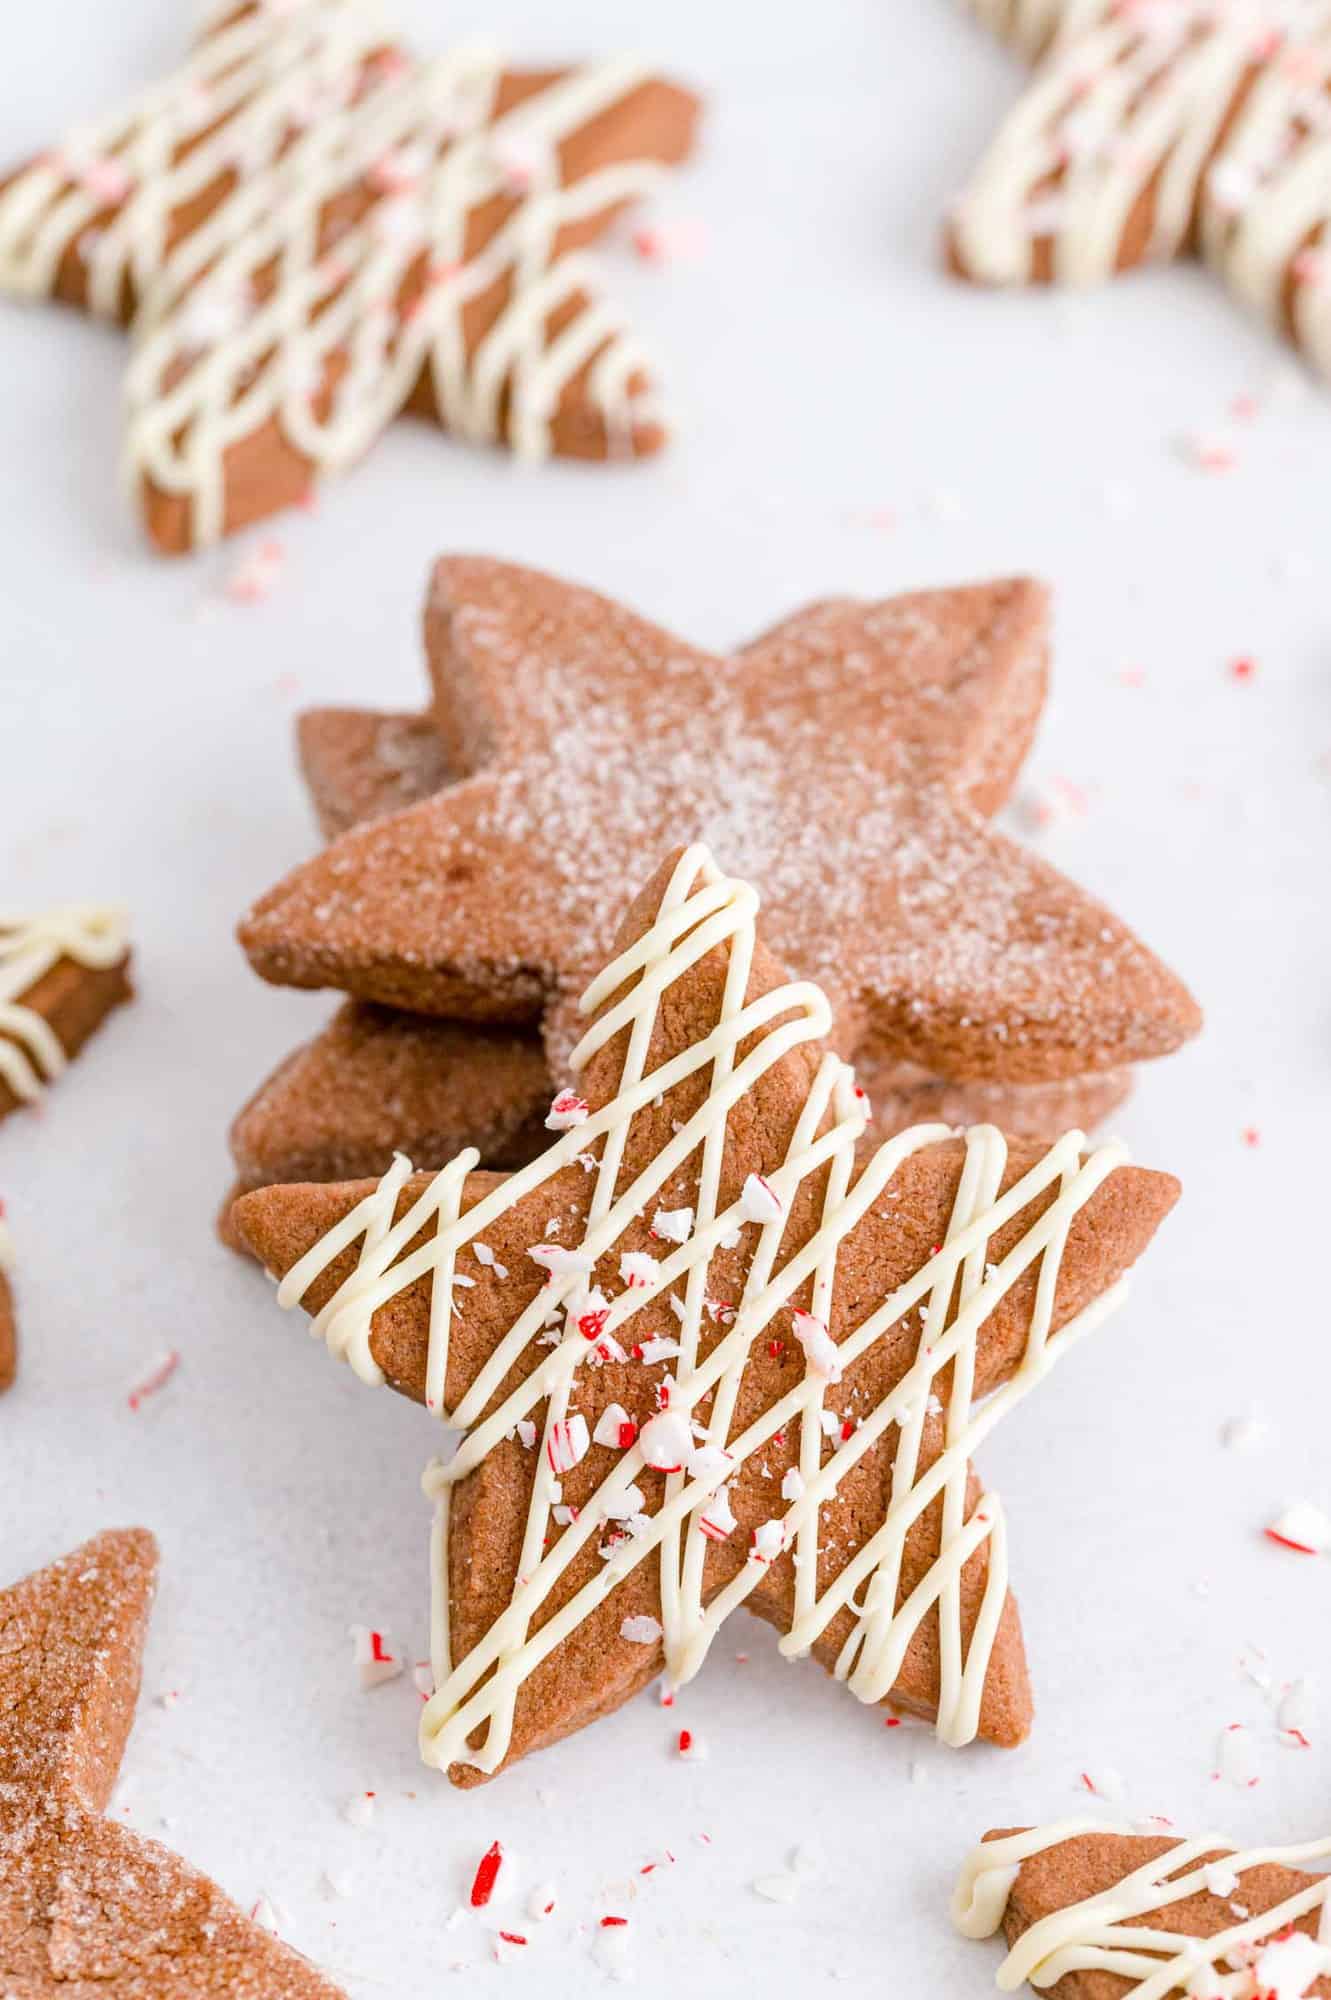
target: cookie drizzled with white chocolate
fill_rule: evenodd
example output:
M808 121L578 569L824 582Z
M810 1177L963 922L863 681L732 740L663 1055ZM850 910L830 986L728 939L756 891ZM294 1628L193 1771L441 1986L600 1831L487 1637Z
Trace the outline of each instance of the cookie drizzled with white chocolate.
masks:
M1125 2000L1298 2000L1331 1992L1331 1837L1296 1845L1237 1850L1216 1837L1160 1838L1083 1819L989 1837L968 1856L953 1901L953 1920L965 1935L981 1939L1005 1928L1011 1948L996 1977L999 1988L1010 1992L1026 1981L1041 1991L1055 1985L1069 2000L1104 1993L1106 1976L1118 1981Z
M452 1461L426 1474L436 1504L434 1694L423 1717L423 1754L466 1782L614 1705L662 1668L678 1683L696 1673L725 1617L743 1603L780 1626L787 1655L813 1652L864 1701L894 1700L935 1720L945 1741L1019 1741L1029 1727L1029 1693L1008 1572L1003 1508L969 1473L969 1451L1118 1300L1122 1278L1176 1195L1169 1178L1126 1168L1120 1147L1008 1145L994 1128L916 1127L864 1157L857 1150L868 1115L847 1066L819 1046L833 1023L819 988L787 981L756 940L757 896L696 847L662 869L626 918L617 954L583 998L593 1021L576 1055L578 1088L555 1099L550 1151L510 1179L473 1173L474 1153L427 1179L402 1163L376 1187L267 1189L236 1204L236 1226L282 1280L283 1303L305 1299L330 1347L367 1379L406 1388L463 1436Z

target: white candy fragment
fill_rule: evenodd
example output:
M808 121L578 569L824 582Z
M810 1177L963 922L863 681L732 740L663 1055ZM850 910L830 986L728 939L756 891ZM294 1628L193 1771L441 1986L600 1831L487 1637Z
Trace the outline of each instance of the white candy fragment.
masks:
M551 1470L558 1475L571 1470L586 1456L590 1446L590 1436L585 1418L578 1412L569 1417L552 1423L549 1428L546 1444L546 1455Z
M670 1210L657 1208L651 1224L651 1233L656 1237L678 1244L684 1244L693 1232L694 1211L691 1206Z
M750 1222L765 1224L779 1220L783 1213L783 1207L780 1199L771 1185L763 1176L752 1172L746 1179L742 1189L738 1207L743 1219Z
M558 1131L566 1130L585 1121L589 1114L589 1107L586 1101L569 1088L558 1092L554 1098L544 1122L547 1129Z
M634 1615L625 1618L621 1623L620 1636L630 1643L644 1645L655 1645L663 1636L662 1624L656 1618L648 1615Z
M807 1312L795 1310L792 1315L793 1330L805 1355L810 1369L815 1375L831 1384L840 1383L841 1369L837 1348L822 1320Z
M601 1446L612 1449L627 1449L634 1442L637 1435L637 1427L624 1408L617 1403L611 1403L601 1414L592 1433L593 1442Z
M646 1463L654 1469L668 1473L682 1470L693 1449L692 1438L687 1420L682 1414L667 1409L650 1418L642 1428L638 1442Z
M385 1634L376 1629L355 1625L350 1628L353 1645L353 1662L362 1688L367 1690L394 1678L404 1671L405 1661L398 1649L390 1643Z

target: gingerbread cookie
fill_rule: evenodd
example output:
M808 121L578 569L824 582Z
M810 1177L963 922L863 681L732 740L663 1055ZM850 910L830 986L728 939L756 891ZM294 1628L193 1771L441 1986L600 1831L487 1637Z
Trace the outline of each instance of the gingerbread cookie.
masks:
M1020 1627L1008 1589L1004 1510L969 1472L968 1452L1118 1298L1122 1280L1178 1194L1172 1178L1128 1167L1120 1146L1085 1154L1077 1132L1049 1147L1005 1141L995 1128L916 1127L870 1154L860 1147L867 1119L850 1070L824 1047L832 1012L816 986L790 983L756 938L757 896L695 847L662 867L624 919L612 959L583 998L590 1025L573 1060L579 1084L553 1101L551 1149L511 1179L475 1172L472 1151L431 1179L401 1160L379 1185L275 1187L241 1198L234 1226L281 1282L282 1303L305 1302L331 1347L371 1383L386 1380L465 1435L454 1459L426 1475L436 1506L434 1694L423 1715L423 1755L465 1785L609 1712L663 1670L676 1683L694 1675L727 1613L742 1603L780 1628L786 1655L814 1654L861 1698L932 1717L946 1742L1022 1740L1032 1712Z
M356 462L400 413L424 416L469 441L507 443L521 455L634 456L657 450L665 436L652 374L623 321L599 296L580 250L691 148L697 100L629 58L554 71L512 71L476 44L425 62L386 40L378 8L361 0L222 0L182 70L115 115L82 128L0 185L0 283L21 296L51 296L133 326L134 348L128 383L128 460L152 540L167 553L206 543L306 498L315 482Z
M1171 1050L1198 1027L1198 1008L1181 984L1108 910L984 824L1011 786L1044 698L1047 612L1042 589L1022 581L916 594L872 606L830 601L797 614L743 652L723 660L696 651L592 592L502 562L456 558L437 564L425 616L438 726L449 765L471 775L418 805L345 834L259 901L239 930L254 968L276 983L334 987L410 1011L515 1023L543 1016L557 1074L572 1038L572 999L611 945L623 879L646 872L683 829L706 837L731 864L762 885L768 929L782 957L831 988L847 1048L864 1044L942 1077L1040 1081L1106 1069Z
M13 1251L12 1238L0 1208L0 1394L10 1388L15 1380L18 1357L18 1322L12 1282Z
M1002 1990L1012 1991L1024 1980L1059 2000L1162 2000L1173 1994L1196 2000L1272 2000L1331 2000L1331 1874L1307 1872L1309 1864L1331 1864L1331 1837L1293 1847L1240 1851L1211 1837L1184 1840L1106 1828L1101 1822L1073 1820L1037 1829L989 1834L967 1861L953 1902L954 1921L967 1936L981 1938L1002 1929L1011 1948L997 1978Z
M66 1557L0 1594L0 1960L0 1990L18 2000L65 1993L115 2000L230 2000L241 1994L269 2000L344 2000L339 1989L266 1930L249 1920L214 1884L160 1844L104 1817L133 1719L157 1566L156 1542L143 1529L101 1533Z
M231 1248L242 1248L229 1225L233 1201L243 1192L280 1182L351 1180L378 1176L403 1152L421 1169L438 1169L465 1146L474 1146L484 1167L513 1169L536 1157L549 1142L546 1116L555 1089L540 1041L532 1031L434 1019L358 1002L345 1002L322 1033L286 1058L239 1112L229 1135L236 1180L219 1213L219 1232ZM1127 1070L1044 1084L953 1083L904 1064L870 1058L858 1061L857 1073L871 1108L870 1135L880 1139L915 1122L995 1123L1017 1137L1048 1137L1071 1126L1092 1127L1123 1101L1131 1085Z
M55 907L28 918L0 918L0 1119L23 1104L34 1103L115 1006L132 997L125 918L120 910L90 905Z
M959 274L984 283L1095 283L1142 263L1198 252L1233 292L1296 344L1319 372L1331 375L1331 295L1322 243L1331 217L1331 124L1331 7L1326 0L1297 0L1294 6L1161 0L1150 6L1122 6L1118 0L969 0L974 12L1039 62L1036 73L953 212L948 229L949 258Z

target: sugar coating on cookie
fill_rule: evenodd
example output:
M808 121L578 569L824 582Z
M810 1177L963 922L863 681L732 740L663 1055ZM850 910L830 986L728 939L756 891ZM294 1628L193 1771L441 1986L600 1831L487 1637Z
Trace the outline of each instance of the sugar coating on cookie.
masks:
M331 985L409 1011L496 1021L542 1020L557 1073L577 1035L574 1001L613 941L626 877L644 879L670 845L696 835L763 894L766 930L784 961L817 979L834 1001L843 1048L865 1044L942 1077L1034 1082L1112 1068L1173 1049L1198 1027L1198 1010L1184 987L1110 911L984 822L1009 791L1038 717L1046 683L1047 609L1044 590L1025 580L921 593L870 605L837 600L808 607L736 655L711 657L586 588L490 559L449 557L437 565L425 615L437 721L448 763L467 777L410 809L353 829L259 900L240 927L243 945L262 977L299 986Z
M6 1993L39 1994L94 1989L101 2000L173 2000L185 1992L202 2000L346 2000L340 1989L240 1910L213 1883L158 1843L104 1817L132 1724L157 1570L157 1544L145 1530L104 1531L58 1562L0 1593L0 1770L4 1783L5 1870L0 1895L0 1985Z

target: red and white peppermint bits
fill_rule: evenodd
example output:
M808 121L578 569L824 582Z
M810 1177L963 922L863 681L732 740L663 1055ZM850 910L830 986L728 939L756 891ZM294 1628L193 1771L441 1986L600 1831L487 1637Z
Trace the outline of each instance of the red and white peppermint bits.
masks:
M687 1461L688 1470L691 1478L709 1485L716 1485L735 1469L733 1455L722 1447L711 1442L695 1446L690 1452Z
M573 1469L586 1455L590 1447L590 1437L586 1419L578 1412L569 1417L553 1422L549 1427L546 1442L546 1456L551 1470L558 1475Z
M742 1189L738 1207L743 1219L750 1222L765 1224L779 1220L784 1212L781 1200L768 1180L760 1174L752 1173L747 1177Z
M477 1866L469 1893L469 1901L472 1908L482 1908L490 1902L495 1890L505 1858L504 1851L500 1842L496 1839L486 1851Z
M145 1401L156 1395L170 1380L181 1363L178 1350L172 1349L163 1358L156 1368L130 1391L128 1397L128 1407L133 1412L137 1412Z
M654 1281L658 1267L656 1259L646 1252L624 1252L620 1258L619 1271L620 1278L630 1288L649 1286Z
M792 1315L793 1331L803 1350L811 1372L832 1385L841 1381L841 1367L837 1349L824 1322L812 1314L796 1309Z
M676 1740L676 1750L679 1757L686 1761L705 1761L708 1753L705 1741L693 1730L685 1728L678 1732Z
M586 1101L570 1088L558 1092L554 1098L544 1122L546 1128L555 1131L567 1130L586 1121L589 1114L589 1107Z
M738 1524L730 1504L728 1490L723 1487L709 1500L705 1509L698 1517L699 1530L708 1538L719 1541L727 1539L735 1530Z
M590 1253L555 1244L542 1242L529 1247L527 1255L547 1271L551 1278L561 1278L567 1275L588 1273L593 1269L594 1261Z
M1264 1532L1270 1541L1297 1554L1313 1556L1331 1551L1331 1518L1321 1509L1306 1500L1290 1504Z
M663 1628L659 1620L652 1616L643 1614L628 1616L621 1622L620 1635L624 1640L637 1645L655 1646L663 1637Z
M693 1448L692 1434L686 1417L681 1413L666 1409L649 1419L641 1430L639 1442L645 1462L655 1470L670 1473L682 1471Z
M625 1450L633 1444L638 1434L638 1427L621 1405L612 1402L601 1414L592 1433L593 1442L610 1449Z
M768 1520L757 1525L752 1531L750 1556L760 1563L770 1563L782 1553L784 1548L784 1531L780 1521Z
M578 1333L593 1344L602 1337L610 1313L610 1303L598 1288L592 1287L576 1300L570 1309L572 1321Z
M353 1645L353 1662L362 1688L367 1690L396 1677L404 1671L405 1660L401 1653L379 1629L355 1625L350 1628Z
M658 1208L655 1212L650 1227L651 1236L678 1244L686 1243L692 1233L694 1222L694 1210L690 1205L672 1210Z

